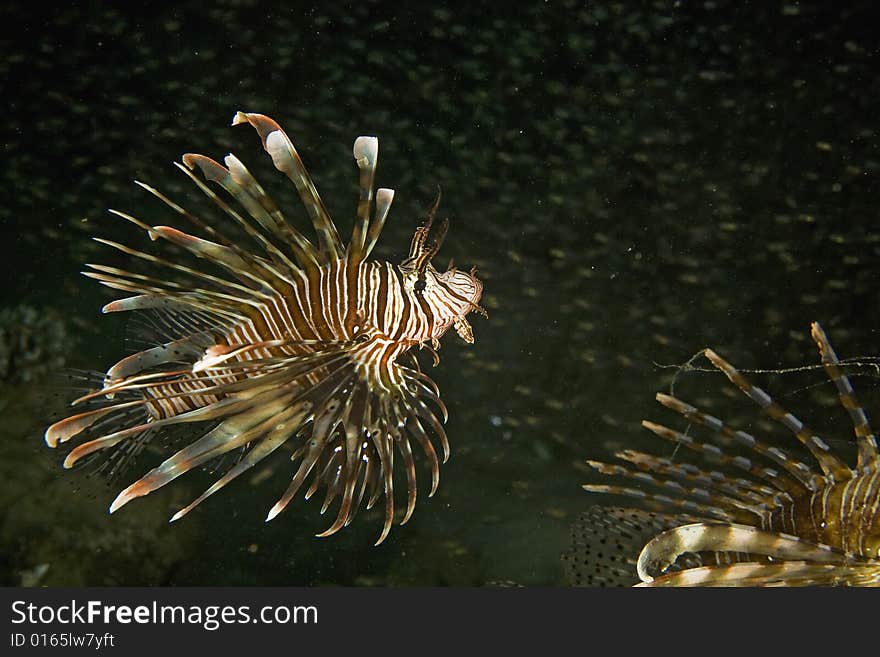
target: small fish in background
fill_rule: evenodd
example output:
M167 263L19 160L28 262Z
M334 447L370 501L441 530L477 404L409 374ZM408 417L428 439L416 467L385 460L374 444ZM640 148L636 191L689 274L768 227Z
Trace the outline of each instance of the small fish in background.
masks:
M91 263L85 275L132 295L107 304L102 312L144 311L162 335L156 345L122 359L108 370L99 385L72 403L81 411L48 427L44 438L51 448L82 437L65 459L64 468L99 457L116 465L161 434L182 426L201 426L199 437L122 491L111 505L111 513L193 469L234 455L221 477L199 497L172 517L175 521L289 441L293 444L292 462L297 465L288 488L268 513L267 522L281 512L312 476L304 498L326 489L322 513L340 497L336 520L320 536L328 536L351 523L365 498L368 510L384 496L385 520L377 545L387 537L394 517L393 463L396 450L406 474L407 503L400 525L408 521L416 505L416 471L412 442L422 448L431 470L431 496L439 484L439 461L434 442L438 442L445 462L450 450L443 426L448 414L435 384L420 369L413 348L426 348L438 363L439 339L452 327L468 343L475 341L466 315L481 309L482 284L475 274L451 267L441 273L431 263L445 237L449 220L434 221L440 195L412 239L408 257L399 265L366 260L379 238L395 193L390 189L372 190L378 155L378 139L359 136L352 149L359 171L360 194L351 240L344 244L294 146L280 126L267 116L238 112L232 124L249 124L257 131L276 168L293 182L317 233L317 243L310 241L293 225L236 156L229 154L222 165L204 155L186 154L177 165L227 218L226 225L198 217L147 184L138 184L203 234L200 238L165 225L152 226L125 212L110 211L145 231L153 241L172 247L154 254L102 239L97 240L168 275L142 273ZM208 184L222 187L237 204L222 199ZM178 260L175 255L188 252L193 258Z
M631 541L618 546L626 557L633 543L652 533L639 552L634 571L643 586L880 586L880 462L876 439L850 382L819 323L813 323L811 335L818 346L822 364L853 424L858 452L855 468L844 463L827 443L710 348L703 354L774 421L789 430L813 458L810 463L723 422L672 396L660 393L656 400L710 434L716 440L704 442L687 433L645 420L642 424L659 437L743 475L739 476L633 450L617 452L618 464L588 461L590 466L604 475L625 478L649 489L613 484L584 484L586 491L641 499L640 506L679 514L670 526L668 516L653 528L638 526L638 534L619 522L610 532L601 531L623 511L610 509L592 511L600 520L588 542L595 548L599 541L622 534ZM753 454L752 458L732 454L715 443L739 445ZM621 579L621 569L612 568L609 577ZM637 511L639 520L645 519L645 511ZM629 565L622 573L634 574Z
M20 578L20 587L35 587L39 586L44 577L51 567L48 563L41 563L29 569L25 569L18 571Z

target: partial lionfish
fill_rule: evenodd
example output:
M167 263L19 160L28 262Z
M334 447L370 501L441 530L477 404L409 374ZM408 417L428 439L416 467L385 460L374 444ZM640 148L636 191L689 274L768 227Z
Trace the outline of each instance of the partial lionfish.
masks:
M289 137L267 116L238 112L232 125L248 123L257 131L276 168L293 182L317 233L316 245L298 231L235 155L225 156L225 166L203 155L187 154L176 164L252 243L245 245L147 185L137 183L202 232L204 239L167 226L151 226L124 212L110 211L146 231L151 239L167 241L200 259L203 265L187 264L106 240L100 242L171 272L167 279L96 264L84 275L134 295L108 303L102 312L149 310L168 334L164 342L121 360L108 369L101 385L73 402L73 406L96 406L55 423L46 431L45 440L51 448L82 434L87 438L66 456L65 468L100 450L135 450L164 426L208 422L200 437L123 490L111 505L110 512L161 487L186 472L234 453L234 463L210 488L171 518L176 520L290 440L297 466L288 488L268 513L267 521L282 511L312 474L305 498L326 487L323 511L341 496L335 522L319 536L329 536L351 522L366 496L368 509L384 495L385 521L377 545L387 537L394 516L393 463L396 449L407 477L408 500L400 525L412 516L417 494L413 441L424 451L432 472L431 496L437 489L440 465L433 441L439 440L444 462L450 451L443 425L448 415L435 384L420 370L412 347L426 347L437 358L440 337L452 326L468 344L474 340L466 315L478 311L483 285L474 274L452 268L440 273L431 263L444 238L449 221L434 221L437 202L413 237L408 257L399 265L366 261L383 228L394 194L392 189L373 190L379 140L361 136L352 149L359 171L360 192L351 240L345 246ZM218 196L206 183L217 183L239 204L241 209Z
M696 452L730 470L743 471L741 477L628 449L615 455L628 465L587 462L602 474L624 477L670 493L662 494L620 485L587 484L585 490L639 498L646 507L668 510L679 515L637 514L631 518L615 508L614 517L628 519L629 525L617 524L615 534L629 537L652 525L659 531L641 549L636 566L643 586L789 586L822 585L876 586L880 584L880 463L876 441L866 416L822 328L814 322L811 333L819 349L821 361L853 423L858 451L855 469L847 466L820 437L710 348L703 352L713 365L775 421L790 431L812 456L813 465L666 394L657 394L657 400L689 421L712 432L717 443L741 445L760 458L754 459L732 454L717 445L649 421L641 423L659 437Z

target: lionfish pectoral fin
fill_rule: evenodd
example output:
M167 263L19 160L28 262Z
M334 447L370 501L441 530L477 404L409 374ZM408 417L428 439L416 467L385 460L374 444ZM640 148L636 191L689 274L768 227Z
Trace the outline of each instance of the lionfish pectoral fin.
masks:
M240 412L224 418L219 424L193 443L174 454L121 492L110 506L110 513L114 512L135 498L144 496L197 467L232 450L262 439L275 426L285 424L285 418L295 410L290 407L291 395L271 390L253 398L250 404L240 408Z
M311 409L311 405L307 402L300 402L290 407L276 417L271 418L258 427L251 433L260 435L244 437L252 441L258 441L249 450L244 457L195 500L172 516L169 522L175 522L188 513L206 499L218 491L231 481L257 464L286 442L300 425ZM235 448L243 443L238 442L231 448Z
M270 521L283 511L301 488L309 474L314 471L315 479L306 494L307 500L322 483L328 486L328 497L324 509L337 495L336 481L344 481L345 491L337 523L340 528L351 512L352 489L355 484L349 480L357 475L352 465L360 455L360 439L354 439L363 431L361 421L352 416L352 408L358 404L359 392L364 386L360 381L357 361L351 357L350 349L357 348L351 342L345 356L335 368L324 368L323 377L315 386L303 392L303 397L309 399L314 409L310 434L306 437L304 446L293 455L300 460L298 468L284 493L267 514L266 521ZM343 455L338 472L328 472L327 466L340 451Z
M761 408L763 412L789 430L807 449L818 463L824 475L838 481L843 481L851 477L853 473L830 449L830 447L802 422L776 402L762 389L754 385L740 372L728 362L711 349L706 348L703 353L716 368L723 372L728 379Z
M560 556L568 585L578 586L632 586L639 581L636 569L636 560L644 545L656 534L682 524L683 516L665 514L636 509L594 505L580 515L571 526L569 549Z
M45 432L45 441L48 446L54 448L89 428L98 421L117 411L142 405L141 401L134 401L116 404L80 413L63 419L51 425Z
M822 563L843 563L848 559L845 554L829 546L814 544L788 534L765 531L751 526L732 523L719 523L705 522L684 525L659 534L646 544L638 558L637 570L642 582L649 582L661 575L684 553L715 552L747 553L785 560L806 560Z
M324 537L332 535L351 522L364 498L368 496L366 508L371 508L383 495L385 503L384 521L377 545L385 540L395 519L394 484L394 459L396 451L402 460L407 484L407 503L400 522L407 522L411 517L417 500L416 469L411 440L418 442L428 459L432 475L431 495L436 490L439 479L439 460L431 440L439 439L443 447L444 456L448 456L448 445L441 421L422 398L436 399L438 408L444 410L427 379L417 371L392 361L388 361L389 370L374 381L369 371L360 366L361 359L375 349L375 341L367 339L352 342L347 356L334 371L326 373L319 382L305 394L315 404L311 430L302 449L297 451L299 466L286 491L268 513L267 520L274 518L285 508L302 487L310 474L314 477L306 493L308 499L320 486L326 490L322 513L339 497L339 505L333 524L317 536ZM396 394L388 386L388 381L399 382ZM425 419L432 433L427 432L419 418Z
M667 574L636 585L640 587L709 587L832 586L843 584L858 586L880 586L880 566L869 564L828 564L802 560L775 563L751 562L697 567Z

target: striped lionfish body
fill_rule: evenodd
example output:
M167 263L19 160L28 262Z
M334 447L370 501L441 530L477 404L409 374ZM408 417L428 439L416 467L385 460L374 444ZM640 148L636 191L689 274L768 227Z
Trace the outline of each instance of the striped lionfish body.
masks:
M738 477L628 449L615 455L627 465L588 462L602 474L626 477L666 492L662 494L620 485L594 484L584 486L585 490L640 498L646 506L673 511L678 519L644 545L638 558L637 571L644 586L784 586L829 585L880 586L880 461L876 441L847 376L820 325L812 325L812 336L819 348L822 363L854 425L858 452L856 467L848 467L816 434L710 348L703 352L712 364L774 420L790 431L810 454L813 465L729 425L670 395L657 394L657 401L713 435L714 442L701 442L690 435L644 420L643 425L659 437L742 474ZM716 443L741 445L757 458L731 455Z
M132 295L107 304L102 311L148 310L168 335L160 344L122 359L108 370L101 387L72 402L86 409L48 427L45 440L52 448L79 435L84 439L66 456L65 467L104 450L136 450L162 427L204 422L202 435L122 491L110 507L111 512L193 469L232 453L235 462L211 487L171 519L175 520L289 441L296 466L289 487L269 512L267 521L280 512L309 480L304 497L326 488L323 510L340 497L336 519L321 536L331 535L351 522L365 498L368 509L384 496L385 522L377 544L386 538L394 517L393 464L396 451L406 473L408 494L401 525L410 518L416 503L416 473L412 442L424 451L432 472L431 495L438 486L439 462L434 443L439 441L444 462L450 453L443 425L448 415L434 383L420 371L412 347L428 347L436 360L440 337L452 326L467 343L474 340L466 315L479 307L482 285L473 272L435 270L431 263L445 236L447 220L434 222L436 203L412 240L409 256L400 265L366 260L377 241L393 198L393 189L372 190L379 146L376 137L359 137L353 145L361 189L351 241L344 245L291 141L276 122L262 115L237 113L232 124L247 123L256 129L276 168L292 180L317 232L316 244L297 230L234 154L226 156L224 166L202 155L187 154L178 166L251 242L250 249L147 185L137 183L205 234L200 238L167 226L151 226L126 213L110 211L144 229L154 241L168 242L200 260L198 268L105 240L97 240L172 273L174 278L161 278L94 264L86 275ZM212 183L224 189L234 203L213 192Z

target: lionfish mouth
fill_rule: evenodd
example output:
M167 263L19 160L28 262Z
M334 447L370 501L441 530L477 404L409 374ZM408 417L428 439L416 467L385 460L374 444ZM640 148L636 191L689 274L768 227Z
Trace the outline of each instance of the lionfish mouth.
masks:
M103 312L144 311L162 337L152 347L122 359L107 371L102 385L72 402L80 411L46 429L46 443L53 447L76 438L78 443L65 459L65 467L92 460L114 474L157 435L179 426L207 426L200 438L173 454L121 492L109 508L111 512L198 467L220 464L224 456L233 456L223 475L199 497L172 516L175 521L277 450L290 448L295 469L285 492L267 514L267 521L278 515L305 485L306 500L323 489L322 514L338 501L335 521L320 536L327 536L350 524L361 506L369 509L384 499L384 523L377 544L386 539L395 516L394 459L401 460L406 478L406 504L398 519L402 525L413 515L417 497L415 443L423 454L431 473L430 496L438 489L440 456L446 461L450 449L443 426L448 414L434 382L421 372L412 347L428 339L436 341L451 314L460 336L474 340L464 315L478 308L483 284L473 277L474 290L456 300L456 287L417 295L405 287L399 266L368 259L384 225L395 192L373 187L379 145L375 137L358 137L352 150L359 170L360 196L350 241L344 244L293 144L278 124L264 115L238 112L232 123L252 125L275 166L293 183L310 216L317 240L310 240L289 221L240 160L230 153L221 164L203 155L187 154L178 166L229 220L226 224L202 219L148 185L137 183L205 236L199 237L168 226L152 226L125 212L110 211L143 230L159 245L169 241L177 250L158 256L103 239L99 241L168 274L139 273L92 264L86 274L104 285L131 294L106 305ZM419 266L426 266L446 232L430 240L422 232ZM181 250L195 256L188 262L171 258ZM232 201L222 199L215 189L222 188Z

